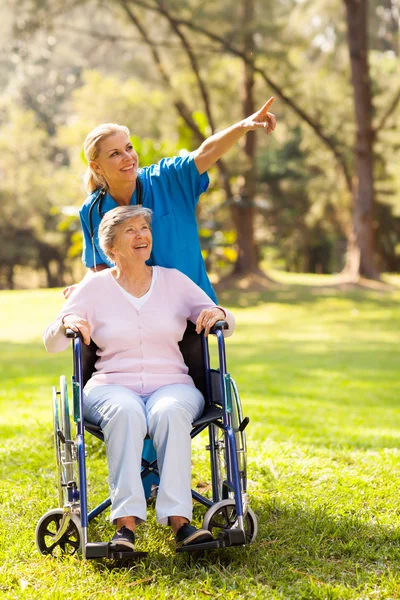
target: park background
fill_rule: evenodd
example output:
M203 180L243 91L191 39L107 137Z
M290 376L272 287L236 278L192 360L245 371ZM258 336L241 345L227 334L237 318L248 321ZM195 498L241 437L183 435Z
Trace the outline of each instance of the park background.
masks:
M400 136L398 127L400 96L400 0L262 0L214 1L112 0L108 1L8 0L0 6L0 256L1 372L0 596L6 598L183 598L396 598L400 596L399 473L398 344L400 284ZM84 272L80 259L82 242L77 211L84 197L82 143L88 131L102 121L128 124L142 166L198 147L207 136L254 112L273 94L278 124L275 134L251 133L210 172L211 187L199 202L198 219L204 257L221 301L234 310L239 327L228 343L228 367L240 387L245 413L249 415L249 487L253 508L259 517L259 535L254 545L192 560L174 554L171 538L150 519L140 540L151 558L129 569L111 569L105 564L86 564L76 557L59 562L39 556L34 545L34 526L44 511L57 506L50 391L61 373L70 374L70 355L46 356L40 334L62 305L61 287L79 279ZM106 494L104 448L90 440L93 498ZM195 442L194 485L207 481L203 444ZM111 532L104 518L93 533L103 539Z

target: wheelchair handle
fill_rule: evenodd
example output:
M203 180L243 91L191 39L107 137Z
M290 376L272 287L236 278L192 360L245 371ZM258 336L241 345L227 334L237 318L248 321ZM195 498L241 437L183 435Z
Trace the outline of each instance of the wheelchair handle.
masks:
M80 331L76 332L69 328L66 328L65 333L66 337L72 339L81 338L79 339L83 340L83 337Z

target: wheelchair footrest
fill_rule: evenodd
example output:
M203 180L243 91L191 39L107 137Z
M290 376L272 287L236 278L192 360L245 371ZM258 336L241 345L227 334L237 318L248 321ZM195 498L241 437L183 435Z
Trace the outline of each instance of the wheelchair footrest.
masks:
M223 540L225 547L239 545L246 545L246 539L244 531L240 529L236 528L231 529L226 529L222 531L218 539Z
M214 541L200 543L196 544L190 544L186 546L182 546L176 549L176 553L185 552L193 552L204 551L212 549L216 549L222 547L220 540L212 540Z
M228 529L223 531L218 538L208 542L183 546L176 549L176 552L196 552L222 548L240 545L245 545L246 541L245 534L241 529Z
M85 548L86 552L86 558L91 559L106 558L114 560L127 560L138 559L147 557L147 552L133 551L129 551L117 552L112 549L110 542L94 542L92 543L88 543Z

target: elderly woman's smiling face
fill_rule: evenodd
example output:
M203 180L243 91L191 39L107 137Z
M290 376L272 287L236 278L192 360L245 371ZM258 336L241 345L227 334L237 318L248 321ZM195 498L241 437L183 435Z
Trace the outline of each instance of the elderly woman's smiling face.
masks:
M110 249L113 254L114 260L117 264L126 260L130 260L134 259L135 261L144 262L149 259L152 247L152 237L151 230L149 225L143 216L139 216L128 219L117 227L112 247Z

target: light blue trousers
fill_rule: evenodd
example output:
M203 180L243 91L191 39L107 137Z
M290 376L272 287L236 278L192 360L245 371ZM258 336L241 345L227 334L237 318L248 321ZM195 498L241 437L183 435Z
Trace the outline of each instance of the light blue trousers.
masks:
M117 385L96 386L84 392L84 415L85 419L101 427L105 438L108 465L110 492L112 504L110 519L113 523L120 517L135 516L139 522L146 520L146 501L140 474L144 438L148 433L152 440L157 453L157 460L160 473L160 483L156 501L156 518L162 524L167 524L169 516L182 516L192 520L191 475L191 441L190 434L193 421L201 415L204 407L204 400L201 392L192 386L180 384L163 386L149 396L141 396L125 387Z

